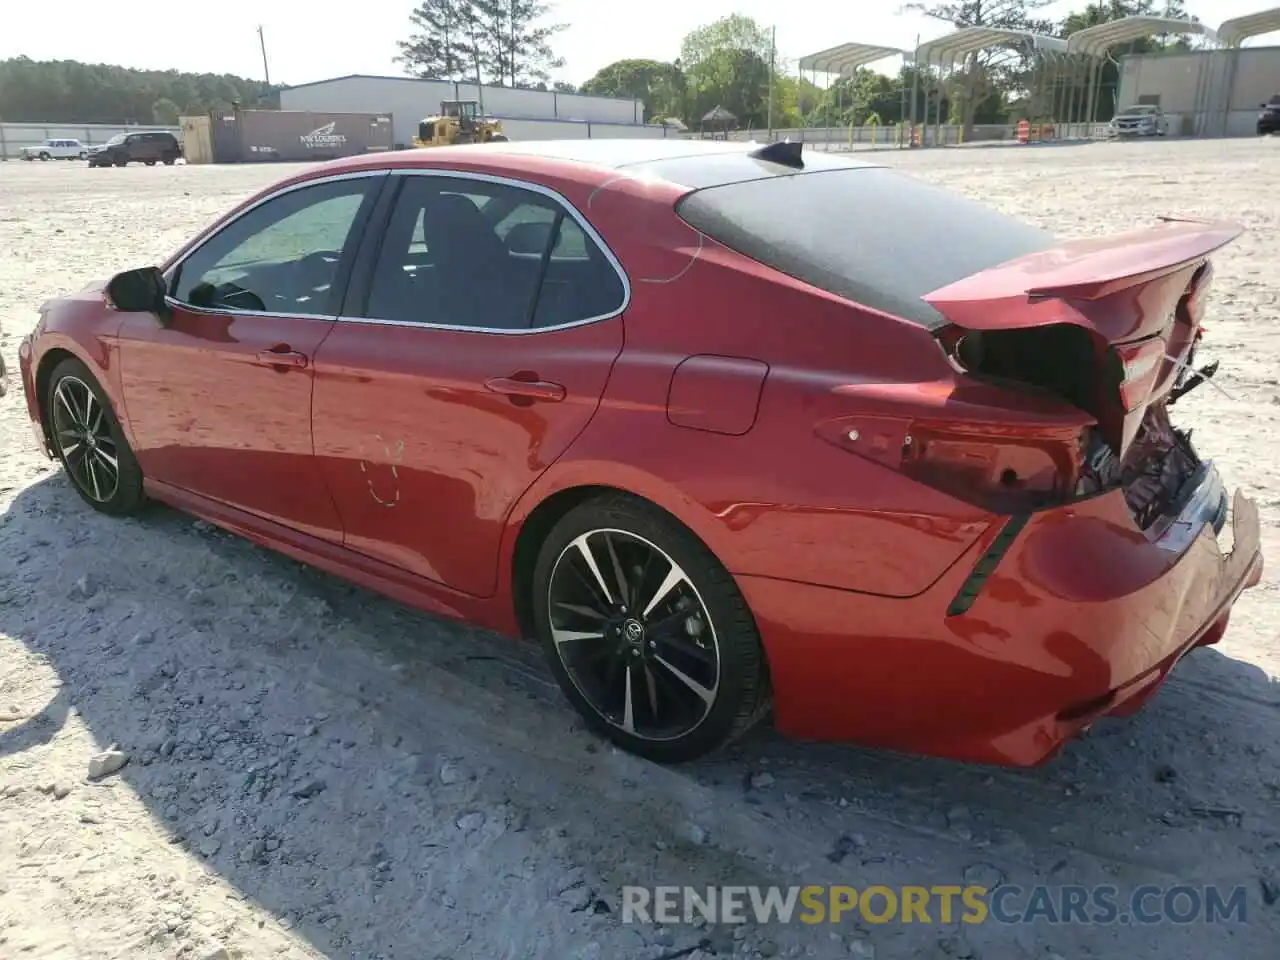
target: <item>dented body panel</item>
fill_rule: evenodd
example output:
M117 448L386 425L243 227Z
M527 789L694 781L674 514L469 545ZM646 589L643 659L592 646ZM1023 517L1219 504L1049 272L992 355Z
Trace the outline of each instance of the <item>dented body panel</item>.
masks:
M468 594L491 597L496 591L497 559L506 520L517 500L571 445L595 413L624 337L621 317L599 323L535 336L505 336L501 355L495 356L491 337L456 331L340 324L318 351L313 409L315 458L342 516L346 547ZM489 389L487 381L512 374L553 382L565 388L564 400L542 403Z

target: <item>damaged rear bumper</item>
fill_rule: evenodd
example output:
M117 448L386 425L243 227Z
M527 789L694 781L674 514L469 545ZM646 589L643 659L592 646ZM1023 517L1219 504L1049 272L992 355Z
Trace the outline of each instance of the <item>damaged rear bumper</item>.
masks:
M1258 507L1237 491L1230 512L1233 542L1228 553L1218 545L1225 491L1215 469L1207 463L1174 520L1152 538L1136 527L1120 489L1029 517L962 614L947 614L980 560L1002 536L997 523L932 587L913 599L888 599L758 577L738 577L756 617L769 659L778 729L805 738L851 741L972 761L1027 766L1048 760L1073 736L1102 716L1138 710L1191 648L1220 640L1237 596L1262 578Z

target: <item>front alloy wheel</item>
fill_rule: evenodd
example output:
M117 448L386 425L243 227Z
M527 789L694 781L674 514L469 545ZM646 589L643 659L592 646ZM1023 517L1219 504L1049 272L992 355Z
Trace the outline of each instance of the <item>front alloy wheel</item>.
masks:
M106 412L85 382L68 374L60 380L53 391L53 426L59 452L74 483L95 503L107 503L116 495L120 483L120 468L117 448L105 424Z
M77 359L69 358L58 364L51 377L45 409L53 448L79 495L94 509L107 514L122 515L134 512L143 503L142 474L118 422L106 399L87 368Z
M768 705L763 659L754 623L733 581L706 548L685 529L650 505L626 497L586 503L566 516L547 540L536 574L535 610L544 646L561 687L591 727L632 752L663 762L691 759L723 745L747 730Z

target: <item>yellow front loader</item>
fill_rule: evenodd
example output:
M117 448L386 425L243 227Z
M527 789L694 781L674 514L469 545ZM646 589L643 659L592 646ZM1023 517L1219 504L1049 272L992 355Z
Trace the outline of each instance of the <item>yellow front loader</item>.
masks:
M481 113L479 102L474 100L442 101L440 114L422 119L412 145L418 148L477 143L508 142L500 121L484 117Z

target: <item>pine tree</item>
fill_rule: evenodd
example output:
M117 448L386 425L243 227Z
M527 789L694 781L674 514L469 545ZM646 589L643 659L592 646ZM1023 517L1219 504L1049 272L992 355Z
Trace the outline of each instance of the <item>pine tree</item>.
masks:
M552 8L550 4L541 0L508 0L510 71L513 86L527 86L539 82L549 82L551 72L564 66L564 59L556 55L552 45L554 38L568 25L548 21Z
M423 0L409 16L413 29L408 41L399 41L400 55L395 58L412 75L427 79L474 80L477 30L475 4L467 0Z
M477 62L486 81L505 86L528 86L549 82L551 71L563 66L564 60L556 55L551 45L553 37L566 27L562 24L547 23L552 6L543 0L424 0L410 16L413 32L409 40L400 42L401 55L396 58L415 76L445 79L474 80Z

